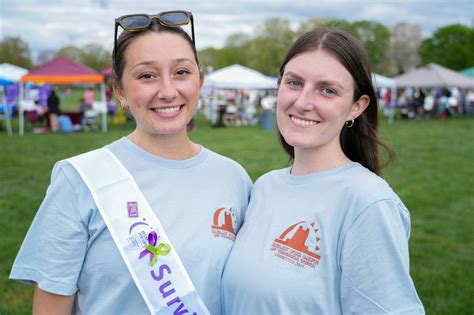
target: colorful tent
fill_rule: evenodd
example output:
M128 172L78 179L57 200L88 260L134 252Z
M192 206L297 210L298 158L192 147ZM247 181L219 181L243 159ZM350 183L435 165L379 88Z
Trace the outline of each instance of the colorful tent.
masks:
M474 77L474 67L470 67L470 68L465 69L459 72L462 73L460 74L466 75L470 77Z
M20 79L23 83L30 82L55 84L68 84L91 83L103 83L104 79L103 75L88 67L63 56L59 56L49 62L30 71Z
M101 84L102 101L98 102L94 102L93 106L98 109L98 111L102 113L102 129L105 133L107 129L107 121L106 117L107 113L107 108L105 94L104 76L96 71L84 65L63 56L59 56L47 63L30 71L20 79L23 84L24 83L33 82L39 84L45 83L54 85L87 84ZM23 98L23 94L20 90L19 132L20 136L24 134L24 111L31 106L32 101L25 101ZM23 87L21 83L19 87Z
M105 77L106 75L106 77L111 75L113 70L112 65L109 65L109 66L101 71L101 72Z
M0 86L3 86L10 85L14 84L14 82L7 79L5 79L2 77L0 77Z

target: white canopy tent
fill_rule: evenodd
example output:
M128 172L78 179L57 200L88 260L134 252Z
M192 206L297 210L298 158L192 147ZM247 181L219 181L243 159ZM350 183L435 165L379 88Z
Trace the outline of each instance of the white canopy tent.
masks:
M474 87L474 79L434 63L431 63L425 66L415 69L399 76L395 78L397 86L402 87L427 88L454 87L463 88L470 88Z
M6 63L2 63L1 65L0 63L0 78L16 83L20 82L22 76L26 74L28 71L27 69L10 64Z
M396 88L396 83L395 79L390 78L379 74L373 73L373 79L374 85L378 88Z
M0 93L5 96L3 98L4 100L3 104L0 104L1 109L0 112L0 120L6 120L7 131L9 135L12 135L12 130L11 125L10 118L12 114L12 106L15 104L8 104L6 100L5 93L5 89L4 85L9 85L18 84L20 81L22 76L26 74L28 71L27 69L14 65L6 63L2 63L0 66L0 89L1 89Z
M204 88L223 89L277 89L277 79L266 76L255 70L236 64L218 70L207 75L205 79Z
M277 79L275 78L269 77L255 70L238 64L235 64L230 66L220 69L206 75L202 95L207 95L211 96L208 103L209 111L206 111L208 116L214 125L218 119L218 107L223 105L218 101L219 95L222 95L222 90L248 90L251 104L257 98L258 90L262 90L277 89ZM249 107L245 109L247 121L253 121L256 110L255 107ZM235 107L231 106L226 109L228 111Z
M387 108L388 110L388 118L390 123L394 121L393 120L395 112L395 107L397 96L397 85L395 79L390 78L379 74L373 73L372 78L374 86L378 89L386 88L391 90L391 99L390 103Z

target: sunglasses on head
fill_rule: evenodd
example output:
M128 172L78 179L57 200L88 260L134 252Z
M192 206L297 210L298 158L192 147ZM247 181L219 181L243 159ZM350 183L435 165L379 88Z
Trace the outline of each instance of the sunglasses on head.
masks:
M155 19L162 25L166 27L180 27L191 23L191 29L192 41L195 46L194 28L193 21L193 16L191 12L179 10L174 11L168 11L159 13L155 15L137 14L125 15L115 19L115 27L114 48L113 52L115 57L117 46L117 38L118 26L120 25L125 31L129 32L140 31L149 28L152 23L152 20Z

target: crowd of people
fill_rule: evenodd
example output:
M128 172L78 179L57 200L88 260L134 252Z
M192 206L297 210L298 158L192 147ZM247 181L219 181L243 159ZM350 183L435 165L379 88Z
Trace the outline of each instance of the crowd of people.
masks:
M201 96L199 108L210 121L213 127L240 126L252 126L261 123L262 115L269 111L272 112L275 110L276 100L276 89L261 90L241 89L217 89L209 94Z
M455 86L450 88L435 88L431 89L425 88L416 88L397 89L395 94L392 89L386 88L382 88L378 90L379 103L386 116L394 115L402 119L413 119L434 118L445 119L460 115L474 115L474 89L460 89Z

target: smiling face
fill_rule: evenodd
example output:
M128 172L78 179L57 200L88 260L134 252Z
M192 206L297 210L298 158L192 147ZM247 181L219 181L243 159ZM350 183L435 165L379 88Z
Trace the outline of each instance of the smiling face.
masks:
M313 50L296 56L286 64L278 92L277 107L277 120L279 131L287 143L295 148L295 155L302 150L316 152L326 152L328 159L335 158L342 152L340 141L340 134L345 122L354 119L360 115L368 104L368 97L364 95L357 101L353 102L354 88L354 80L351 75L339 61L330 54L322 50Z
M129 108L135 119L137 126L136 132L139 137L177 135L185 135L187 125L196 112L200 89L203 79L189 43L179 35L165 32L158 33L150 32L134 39L129 45L125 53L126 62L121 81L121 86L114 89L121 104Z

